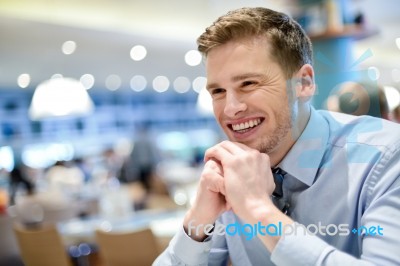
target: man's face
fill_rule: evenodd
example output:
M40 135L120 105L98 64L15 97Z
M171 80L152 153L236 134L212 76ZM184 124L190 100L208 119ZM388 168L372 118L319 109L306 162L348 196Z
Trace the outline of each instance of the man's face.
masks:
M226 134L231 141L239 142L263 152L270 154L278 150L281 143L290 140L290 133L292 125L291 115L286 90L286 78L280 66L270 57L270 46L265 38L255 38L244 41L233 41L212 49L208 54L206 63L207 75L207 88L212 97L215 117Z

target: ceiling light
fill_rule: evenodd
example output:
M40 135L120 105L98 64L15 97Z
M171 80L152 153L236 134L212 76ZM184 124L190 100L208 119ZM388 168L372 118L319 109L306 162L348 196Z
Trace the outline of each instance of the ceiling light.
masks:
M179 93L185 93L190 90L191 84L190 80L186 77L179 77L177 78L176 78L173 84L175 91Z
M196 50L189 50L185 55L185 62L190 66L196 66L200 64L202 59L202 57L200 53Z
M62 116L77 115L84 115L92 112L94 108L93 103L83 85L77 80L70 78L57 78L53 79L47 80L39 84L34 93L31 104L29 108L29 115L33 121L45 118Z
M63 43L62 48L62 52L67 55L73 54L75 52L76 48L77 47L75 42L73 41L67 41Z
M157 76L153 81L153 86L154 90L160 93L164 92L168 90L169 86L170 83L168 78L164 76Z
M200 76L198 77L193 80L193 85L192 83L193 90L197 92L198 93L204 88L206 87L207 79L204 77Z
M396 40L395 41L398 48L399 50L400 48L400 38L396 38Z
M146 88L147 84L147 81L145 77L140 75L135 75L130 81L130 85L131 89L138 92L142 91Z
M106 88L112 91L114 91L120 88L122 81L121 83L121 78L117 75L116 74L112 74L107 77L105 83Z
M147 51L145 47L141 45L137 45L133 47L130 52L130 57L135 61L139 61L143 60L146 56L147 55Z
M17 82L19 87L24 88L28 87L30 83L31 79L30 80L30 75L28 74L22 74L18 76Z
M85 74L81 76L80 81L85 88L87 90L91 89L93 87L95 80L94 76L90 74Z

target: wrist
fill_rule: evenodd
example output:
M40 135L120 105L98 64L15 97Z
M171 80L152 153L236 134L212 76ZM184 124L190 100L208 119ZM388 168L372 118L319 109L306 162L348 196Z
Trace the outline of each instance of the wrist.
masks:
M268 228L268 234L260 236L260 239L271 253L277 244L281 237L281 232L277 231L279 227L283 227L288 224L292 224L293 222L290 217L287 216L283 213L271 202L271 204L267 204L260 206L258 206L252 210L249 220L250 224L260 224L266 228Z
M274 208L273 210L274 206L267 206L263 205L265 206L259 206L255 208L250 212L249 216L249 220L253 223L261 222L265 222L266 220L270 220L267 218L275 215Z
M194 215L194 213L190 210L189 210L184 219L183 226L185 233L191 238L196 241L201 242L205 240L206 238L212 234L214 227L215 220L207 219L203 217Z
M294 222L290 217L283 213L271 202L271 204L267 204L253 208L253 209L249 217L249 221L253 224L260 222L265 225L274 224L274 225L283 224L281 225L291 224Z
M246 219L246 221L253 223L272 221L272 217L276 217L279 212L280 212L272 202L269 198L264 200L258 201L255 203L247 207L248 213Z

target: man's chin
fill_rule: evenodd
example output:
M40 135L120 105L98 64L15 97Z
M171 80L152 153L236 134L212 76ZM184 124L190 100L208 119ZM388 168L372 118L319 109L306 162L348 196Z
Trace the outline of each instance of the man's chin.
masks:
M262 152L261 150L262 148L262 144L258 143L257 140L252 140L248 141L238 140L232 137L228 136L229 141L236 142L236 143L240 143L247 146L248 147L259 151Z
M254 149L259 150L260 146L259 148L259 144L258 146L257 143L250 141L235 141L237 142L245 145L250 148Z

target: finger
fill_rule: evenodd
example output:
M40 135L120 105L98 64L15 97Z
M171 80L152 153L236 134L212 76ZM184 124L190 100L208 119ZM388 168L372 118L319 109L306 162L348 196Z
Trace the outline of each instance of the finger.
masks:
M242 149L248 151L254 150L254 149L242 143L236 142L231 142L233 143Z
M236 152L243 151L242 149L238 148L234 149L235 144L232 144L234 143L228 141L224 141L208 149L205 153L205 159L206 163L209 160L213 158L217 160L222 163L222 159L231 156L233 156Z
M207 189L208 189L213 192L225 194L225 189L222 166L217 162L212 159L207 162L206 162L204 171L206 171L207 178L208 182Z
M253 149L241 143L228 141L224 141L219 144L219 145L225 149L229 152L233 154L241 153L241 152L249 150L251 150Z
M205 161L209 160L210 157L215 156L221 155L221 153L215 150L217 149L221 149L221 148L225 150L232 155L235 155L243 152L244 151L255 151L255 149L251 148L244 144L236 142L226 141L224 141L207 150L207 151L205 155ZM221 159L217 157L214 157L217 159L221 161Z
M211 191L216 193L220 193L224 195L224 196L226 195L225 190L225 186L223 178L220 176L216 176L210 183L207 187L207 189Z
M222 176L223 176L223 169L221 164L216 160L212 158L211 159L207 161L205 167L209 167L218 174Z
M265 153L261 153L261 155L266 165L266 167L267 165L269 169L270 168L272 167L269 155Z
M223 160L224 158L232 156L233 155L226 150L219 146L215 146L213 147L208 149L205 153L205 162L209 161L210 160L214 160L218 161L221 165L223 164Z

